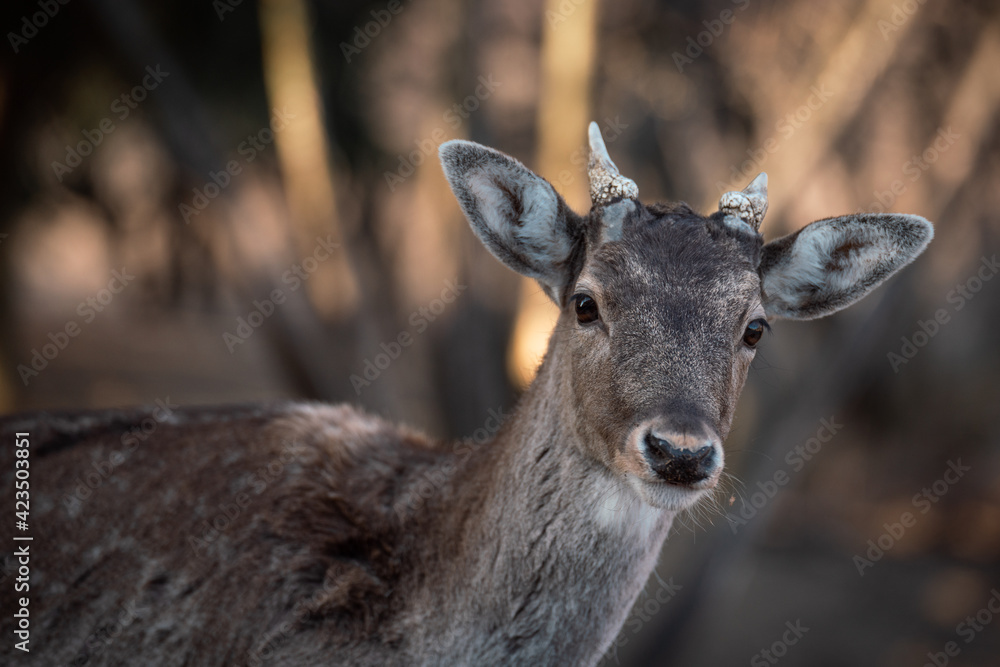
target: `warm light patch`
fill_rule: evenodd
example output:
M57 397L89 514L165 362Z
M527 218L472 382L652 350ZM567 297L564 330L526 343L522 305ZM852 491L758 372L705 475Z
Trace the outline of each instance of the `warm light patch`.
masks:
M572 156L586 145L585 131L590 119L590 82L593 72L596 26L596 2L586 1L568 11L566 4L551 0L546 5L546 20L542 42L542 80L538 116L538 173L548 179L573 208L583 211L589 208L587 179L583 167L572 162ZM523 389L530 383L545 352L549 337L558 317L558 310L534 281L526 278L522 281L519 307L508 355L508 372L515 386Z
M106 231L94 209L75 203L58 209L54 215L45 210L29 211L11 236L14 273L24 290L17 293L36 310L48 309L55 313L71 312L78 302L105 286L109 279L112 262Z
M518 389L523 390L530 384L545 353L549 338L558 318L559 312L557 307L545 294L536 282L527 278L523 278L521 284L520 304L514 327L508 352L508 374L512 382Z

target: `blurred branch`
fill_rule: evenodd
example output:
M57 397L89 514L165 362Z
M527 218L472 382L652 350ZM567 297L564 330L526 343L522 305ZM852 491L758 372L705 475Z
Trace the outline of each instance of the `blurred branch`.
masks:
M538 170L541 175L551 180L573 209L586 211L590 206L587 183L578 164L573 164L572 158L585 148L584 139L591 112L591 83L595 58L597 12L598 0L586 0L578 5L570 5L559 0L547 0L545 7L541 57L541 93L538 109ZM521 281L520 303L508 354L508 371L517 386L524 388L529 384L546 349L549 336L558 317L558 310L533 280L524 277Z
M157 94L152 101L161 111L156 120L162 130L164 139L177 160L196 174L206 174L220 167L223 163L211 129L210 117L180 64L146 18L141 7L133 0L89 0L119 51L124 54L133 72L141 72L146 66L157 65L170 74L170 94Z
M134 2L117 2L113 0L90 0L106 25L110 37L120 48L137 72L150 63L158 63L171 74L171 87L152 99L161 111L156 117L168 146L177 161L199 175L218 169L226 162L212 140L210 116L178 61L152 28L141 7ZM286 361L304 393L311 397L331 399L349 395L346 372L338 375L343 381L332 380L333 358L329 352L328 335L303 291L288 291L286 303L274 314L275 325L266 329L279 355ZM235 262L242 269L231 276L242 301L247 304L271 291L280 281L280 267L271 262L262 267L245 260ZM242 256L243 250L231 216L226 221L226 232L234 241L232 251ZM218 198L225 200L227 213L233 211L232 194L223 189Z
M975 157L990 131L994 130L997 122L997 110L1000 105L1000 78L995 70L1000 62L1000 29L992 24L986 26L979 39L973 56L962 75L956 90L944 115L943 127L952 126L963 135L962 141L947 153L942 155L936 170L937 181L943 186L935 195L937 208L941 210L943 202L950 200L961 184L967 181L975 163Z
M840 133L856 115L866 98L887 69L898 50L918 22L909 21L897 30L886 33L883 39L875 39L878 22L893 12L893 0L868 0L832 53L824 59L825 67L815 76L813 83L818 86L827 86L836 97L836 104L829 104L795 131L795 141L790 141L784 149L782 160L769 164L768 170L771 182L782 185L769 191L769 208L772 222L783 219L792 203L802 192L819 167L827 160Z
M307 255L315 244L315 237L331 234L338 244L344 236L339 224L334 186L337 181L327 155L328 135L324 130L315 73L311 58L310 37L307 27L307 9L303 0L261 0L260 11L265 83L273 110L286 110L295 116L283 131L275 135L293 233L299 257ZM336 286L325 291L322 300L313 303L341 319L357 307L358 291L356 280L344 253L337 253L326 261L333 275L322 282L318 280L307 283L312 295L321 284Z

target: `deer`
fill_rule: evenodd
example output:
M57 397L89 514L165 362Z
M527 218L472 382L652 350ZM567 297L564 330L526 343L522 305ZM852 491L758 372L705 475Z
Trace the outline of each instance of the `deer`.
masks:
M348 405L295 402L234 406L51 412L5 416L2 420L5 489L13 486L15 439L29 451L32 522L39 537L30 544L30 577L22 593L5 584L0 591L5 611L29 596L31 664L106 665L594 665L609 648L651 573L675 518L716 492L723 472L725 441L755 350L773 320L822 318L861 299L919 255L934 236L932 224L916 215L861 213L819 220L766 244L759 230L767 208L767 174L721 197L718 210L704 217L683 203L641 204L636 183L622 175L609 156L598 126L590 123L587 172L592 206L586 215L575 214L551 184L505 153L466 140L450 140L438 148L443 172L474 233L501 263L538 283L560 312L535 378L492 439L483 445L436 440ZM5 612L1 652L11 665L17 620ZM8 543L4 570L11 579L19 566Z

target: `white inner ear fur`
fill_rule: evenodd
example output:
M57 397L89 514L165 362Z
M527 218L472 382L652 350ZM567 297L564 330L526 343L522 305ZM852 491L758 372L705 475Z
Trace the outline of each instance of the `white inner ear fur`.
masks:
M558 211L558 201L556 193L546 181L529 173L512 173L508 170L488 170L484 169L469 175L468 182L469 191L478 201L478 209L483 221L502 241L513 252L521 257L523 261L542 273L548 265L566 260L572 251L571 240L556 223ZM511 195L520 199L520 215L511 199Z
M875 284L862 288L862 283L874 274L880 264L891 263L895 255L892 239L878 226L861 224L845 224L837 219L812 224L801 232L789 249L788 255L763 277L763 289L767 299L767 311L774 316L792 316L801 306L803 292L810 287L817 287L828 299L858 291L857 299L867 293ZM830 268L834 252L846 243L852 243L852 248Z

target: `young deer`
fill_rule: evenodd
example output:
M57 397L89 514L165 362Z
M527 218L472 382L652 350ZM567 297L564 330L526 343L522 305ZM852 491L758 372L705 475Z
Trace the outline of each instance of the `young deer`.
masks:
M30 592L15 593L10 580L0 590L4 610L14 609L17 597L29 595L32 664L253 665L593 665L611 643L652 569L674 517L714 489L723 468L723 445L755 348L771 318L819 318L853 303L920 254L932 237L932 226L919 216L864 214L822 220L765 245L758 230L768 204L763 173L743 191L724 194L718 211L704 218L683 204L640 204L635 183L621 176L608 155L596 124L591 124L589 174L593 208L585 217L571 211L549 183L503 153L467 141L450 141L439 149L445 174L477 236L507 267L536 280L562 311L536 379L493 441L480 447L439 443L346 406L293 404L265 407L25 415L3 419L3 479L12 488L14 432L29 432L33 540L30 544ZM11 658L15 623L4 613L2 654Z

